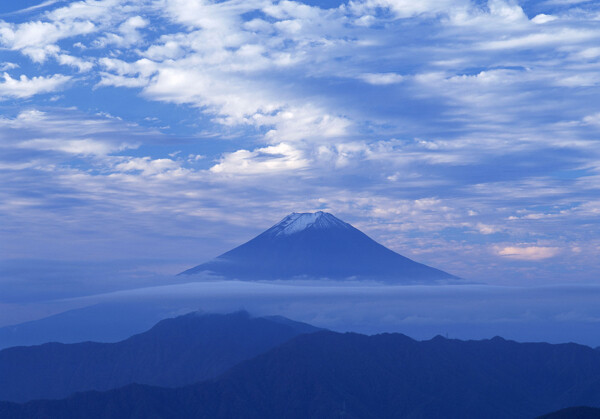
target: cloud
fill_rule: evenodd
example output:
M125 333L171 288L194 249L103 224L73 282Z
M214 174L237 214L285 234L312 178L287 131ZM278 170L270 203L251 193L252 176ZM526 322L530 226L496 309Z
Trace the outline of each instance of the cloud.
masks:
M70 154L81 155L105 155L116 151L120 151L129 148L133 148L132 146L125 144L116 146L100 141L89 139L66 140L56 139L35 139L31 140L27 140L17 144L17 147L37 150L58 151Z
M253 151L243 150L239 150L232 153L225 154L219 163L210 168L211 172L219 174L252 175L268 174L270 175L282 172L298 170L308 166L309 162L304 156L303 152L286 143L281 143L276 145L257 149Z
M17 98L22 99L31 97L38 94L53 92L59 90L67 84L71 79L72 77L58 74L47 77L40 76L29 78L25 75L21 75L19 79L13 79L6 71L2 76L4 80L0 84L0 98Z
M30 150L55 152L85 156L102 156L123 150L136 148L140 145L136 141L137 134L136 129L114 118L85 118L73 111L64 111L60 113L49 113L40 111L36 109L29 109L21 112L13 118L0 118L0 139L2 139L2 147L6 150L30 149ZM12 159L18 157L13 155Z
M359 76L362 80L368 83L375 85L384 85L393 84L401 82L404 78L403 76L395 73L366 73Z
M0 71L5 71L14 69L19 68L19 65L15 63L9 62L3 62L5 63L0 63Z
M539 24L543 24L554 21L558 18L555 16L544 14L543 13L537 15L533 18L531 19L533 23Z
M433 0L426 0L415 2L408 0L368 0L362 1L350 1L347 7L354 13L360 15L377 13L377 9L386 9L392 12L398 18L407 18L419 15L435 15L441 13L448 13L455 10L468 7L469 1L461 1L443 0L439 1Z
M117 163L115 166L115 170L122 172L140 172L145 176L161 174L168 172L178 171L184 173L181 168L181 164L171 159L152 159L149 157L144 157L140 158L124 158L122 162Z
M59 71L66 78L50 92L72 87L58 98L29 95L27 108L21 103L3 113L0 124L4 189L1 202L12 254L85 255L137 252L183 258L171 251L185 241L187 256L221 251L246 239L290 210L329 209L399 252L466 277L485 277L500 282L539 282L577 277L590 282L598 266L595 212L598 193L598 50L594 8L540 4L533 8L513 1L459 2L356 1L329 8L289 1L77 1L0 23L0 38L8 62L27 70L27 77L4 79L18 86L1 96L8 99L50 89ZM579 248L579 253L562 250L539 264L522 264L515 254L498 255L506 247ZM61 236L62 250L52 240Z
M484 339L499 335L521 341L576 342L597 346L599 341L595 333L600 317L597 301L600 291L596 285L576 286L502 287L470 284L446 286L388 286L357 282L341 283L321 281L305 283L295 282L278 283L274 282L204 281L141 288L70 299L63 303L67 307L74 303L90 305L96 303L127 304L144 302L148 306L192 307L211 312L230 312L243 308L255 315L281 315L318 326L335 330L366 333L401 332L418 339L429 339L436 335L447 335L451 338L468 339Z
M476 225L476 229L482 234L493 234L498 232L502 230L499 227L485 224L481 223L477 223Z
M498 254L502 256L522 260L536 261L551 258L560 253L561 249L556 247L528 246L508 246L503 248L498 249Z
M268 82L254 82L245 80L235 73L226 79L220 74L209 70L199 71L199 64L195 58L183 59L178 62L169 61L166 65L146 59L141 59L133 63L127 63L120 60L104 58L100 60L101 65L117 74L105 73L98 86L144 87L142 95L151 99L182 104L189 104L203 108L216 116L215 121L230 126L242 124L260 128L265 127L271 128L264 136L271 142L304 140L344 136L351 124L349 120L340 115L331 114L320 106L310 103L302 103L295 99L289 99L281 92L277 95Z
M18 50L30 57L33 61L41 63L45 61L49 55L55 55L60 49L54 44L61 39L72 36L90 33L96 29L93 23L86 21L76 21L65 23L55 23L35 21L14 25L0 22L0 43L13 50Z
M59 54L57 57L58 62L63 65L71 66L77 68L81 72L85 72L89 71L94 67L94 63L70 55L64 54Z
M482 42L479 46L483 49L523 49L541 46L557 45L564 44L571 44L580 41L585 41L593 39L598 39L600 36L600 32L584 29L563 29L561 30L544 33L535 33L524 36L520 36L507 39Z
M53 5L60 2L62 2L65 0L48 0L43 2L36 5L32 6L9 13L12 14L18 14L27 13L40 9L52 6Z
M117 25L117 34L111 33L100 39L100 45L116 43L122 46L128 46L138 43L141 37L137 30L146 26L147 21L134 13L144 6L148 7L149 3L144 1L140 2L113 0L86 0L72 2L67 6L55 8L45 13L41 19L28 21L16 24L0 20L0 44L12 50L19 51L34 61L40 63L45 62L49 57L53 57L60 53L62 49L57 45L62 40L79 36L84 36L97 32L108 30ZM24 11L33 11L38 8L49 6L60 2L47 2Z
M150 22L140 16L134 16L129 18L118 26L118 33L110 33L96 40L94 44L98 47L104 47L113 45L121 48L134 46L142 42L143 36L138 30L147 27Z

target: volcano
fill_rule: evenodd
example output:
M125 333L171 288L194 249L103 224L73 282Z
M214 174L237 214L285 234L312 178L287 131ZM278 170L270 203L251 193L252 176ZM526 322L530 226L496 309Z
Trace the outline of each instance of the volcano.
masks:
M336 280L356 279L361 280L374 280L389 283L426 283L458 279L450 274L414 261L399 254L378 243L356 228L328 213L320 211L313 213L292 213L275 225L251 240L207 262L185 271L179 275L191 275L205 273L228 279L253 280L317 279L326 278Z

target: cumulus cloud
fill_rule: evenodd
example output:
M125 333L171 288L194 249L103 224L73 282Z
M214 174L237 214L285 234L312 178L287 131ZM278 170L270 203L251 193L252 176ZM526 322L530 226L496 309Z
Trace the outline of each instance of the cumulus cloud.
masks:
M72 36L90 33L95 30L94 24L88 21L74 21L66 23L56 23L35 21L14 25L0 22L0 43L13 50L19 50L36 62L44 62L48 56L56 54L60 49L54 44L61 39Z
M36 62L43 63L50 57L54 57L59 54L61 50L57 43L68 38L87 35L111 28L118 24L117 33L110 33L100 41L99 45L117 43L123 46L132 45L140 41L141 37L137 29L145 27L148 23L138 15L130 15L144 6L150 6L146 1L137 2L114 0L86 0L72 2L67 6L59 7L45 13L42 19L28 21L16 24L0 20L0 44L9 49L21 52ZM35 7L23 10L28 12L58 3L49 1Z
M6 71L3 75L3 80L0 84L0 98L28 98L38 94L53 92L61 89L72 78L68 76L57 74L47 77L40 76L29 78L25 75L21 75L18 79L13 79Z
M304 156L303 152L289 144L284 143L257 149L252 151L244 150L239 150L232 153L225 154L219 163L210 168L213 173L224 174L250 175L271 174L288 171L294 171L308 166L309 162Z
M66 54L59 54L57 57L58 62L63 65L66 65L77 68L81 72L85 72L91 70L94 66L93 62L88 61Z
M119 25L117 33L110 33L102 37L95 41L95 45L101 47L109 46L113 45L119 47L130 47L139 44L143 39L143 37L139 30L148 26L149 22L140 16L134 16L129 18L124 22Z

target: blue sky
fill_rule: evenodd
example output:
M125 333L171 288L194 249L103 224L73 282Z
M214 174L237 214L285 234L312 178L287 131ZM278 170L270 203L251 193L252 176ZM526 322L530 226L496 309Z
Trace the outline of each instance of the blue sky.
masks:
M2 304L149 285L217 255L263 231L292 211L327 210L399 253L473 281L497 285L593 284L598 281L600 242L600 5L592 1L371 0L340 2L157 0L86 0L0 3L0 243Z

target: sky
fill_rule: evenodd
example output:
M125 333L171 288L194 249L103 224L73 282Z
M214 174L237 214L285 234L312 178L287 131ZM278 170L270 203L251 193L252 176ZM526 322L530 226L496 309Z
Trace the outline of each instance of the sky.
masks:
M284 1L258 0L143 0L25 1L0 3L0 308L6 313L26 312L23 304L163 284L165 278L210 259L255 236L291 212L329 211L398 253L474 282L497 286L543 287L563 284L594 286L600 277L600 5L593 1L428 0Z

